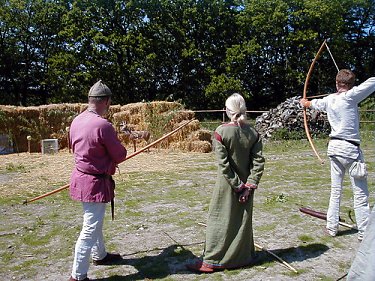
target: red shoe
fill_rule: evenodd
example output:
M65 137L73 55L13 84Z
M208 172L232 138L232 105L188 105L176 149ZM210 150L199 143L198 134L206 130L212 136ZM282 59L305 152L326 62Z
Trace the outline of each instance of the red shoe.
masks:
M213 273L215 270L212 268L208 267L205 263L201 261L198 261L192 264L187 264L186 267L190 270L194 272L205 273Z

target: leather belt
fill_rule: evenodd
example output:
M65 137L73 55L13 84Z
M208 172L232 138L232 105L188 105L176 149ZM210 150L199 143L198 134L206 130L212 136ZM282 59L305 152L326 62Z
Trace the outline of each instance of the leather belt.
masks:
M107 178L112 180L113 182L112 176L107 174L95 174L86 172L81 170L76 167L76 169L82 173L86 174L91 175L98 178ZM114 219L114 200L112 197L110 204L111 202L111 216L113 222Z
M330 137L331 140L342 140L350 143L358 147L360 146L360 144L353 141L339 138L335 137Z

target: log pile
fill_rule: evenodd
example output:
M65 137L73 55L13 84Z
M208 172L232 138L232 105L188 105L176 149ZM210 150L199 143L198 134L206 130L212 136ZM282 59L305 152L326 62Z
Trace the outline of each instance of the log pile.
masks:
M297 96L288 99L284 102L280 104L275 108L271 109L267 112L257 117L255 127L263 139L271 139L278 131L283 130L290 133L295 132L304 132L303 117L303 109L299 102L301 97ZM309 129L312 136L324 134L329 134L330 130L330 126L326 114L312 109L307 109L307 117Z

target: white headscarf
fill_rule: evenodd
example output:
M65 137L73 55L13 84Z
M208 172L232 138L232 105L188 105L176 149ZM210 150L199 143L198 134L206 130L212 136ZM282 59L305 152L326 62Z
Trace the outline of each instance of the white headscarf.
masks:
M246 104L244 99L240 94L236 93L235 93L228 97L228 98L225 103L226 109L226 113L228 117L233 122L244 123L246 120Z

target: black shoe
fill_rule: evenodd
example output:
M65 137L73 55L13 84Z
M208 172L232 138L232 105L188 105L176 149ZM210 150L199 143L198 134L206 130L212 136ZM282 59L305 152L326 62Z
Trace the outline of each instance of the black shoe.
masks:
M122 260L122 258L120 254L114 253L107 253L107 254L103 259L99 260L93 260L93 264L96 265L109 265Z
M70 277L68 281L77 281L79 280L72 277ZM82 279L82 281L90 281L89 278L86 277L85 279Z

